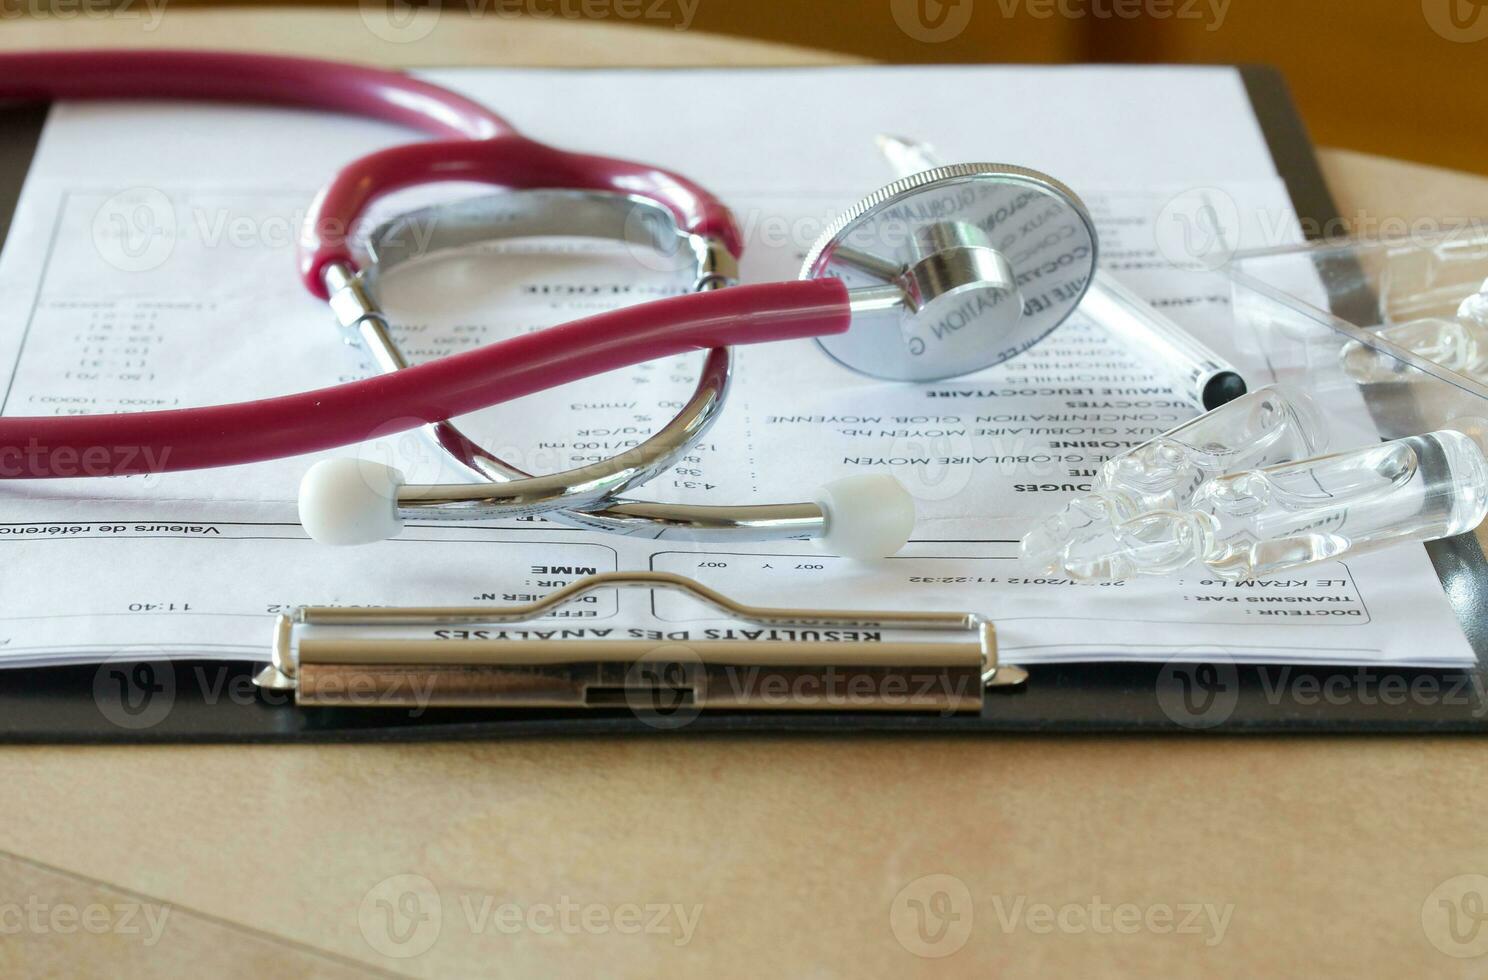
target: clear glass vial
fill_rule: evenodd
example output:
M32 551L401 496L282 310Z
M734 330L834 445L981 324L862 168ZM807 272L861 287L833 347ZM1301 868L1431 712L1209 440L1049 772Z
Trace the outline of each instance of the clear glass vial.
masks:
M1229 580L1247 580L1408 541L1428 541L1472 531L1488 516L1488 459L1484 450L1488 423L1472 420L1460 426L1345 453L1222 476L1204 483L1186 508L1143 514L1071 545L1063 555L1058 571L1080 581L1114 581L1141 575L1163 575L1201 563L1209 574Z
M1075 498L1057 513L1037 523L1021 541L1024 560L1041 567L1056 567L1062 553L1074 543L1105 534L1114 525L1153 511L1184 509L1203 482L1228 472L1262 467L1316 455L1326 449L1327 432L1323 417L1309 397L1298 390L1270 385L1219 407L1104 463L1093 482L1092 493Z
M1445 368L1480 381L1488 381L1488 283L1484 283L1484 290L1468 297L1461 305L1455 319L1434 317L1408 321L1377 330L1379 336ZM1350 341L1342 348L1340 355L1345 373L1358 384L1390 383L1407 379L1416 372L1392 355L1378 351L1358 341Z

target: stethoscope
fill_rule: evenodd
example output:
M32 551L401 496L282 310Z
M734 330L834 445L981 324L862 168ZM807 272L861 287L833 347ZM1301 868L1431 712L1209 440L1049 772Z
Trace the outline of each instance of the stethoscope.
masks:
M479 483L407 486L396 469L364 459L325 460L311 469L301 486L300 517L311 537L329 544L360 544L393 536L409 520L481 520L537 516L582 529L699 540L819 538L828 550L859 558L897 552L914 527L914 502L892 476L858 476L827 485L808 503L738 506L667 504L622 499L621 495L671 467L714 423L729 391L732 345L812 337L829 356L856 372L900 382L942 380L998 364L1034 346L1075 311L1091 282L1098 243L1089 212L1072 190L1040 172L998 164L941 165L900 179L857 203L832 222L807 255L798 281L736 286L743 239L731 214L715 196L683 176L649 165L559 150L525 137L499 116L453 92L392 72L309 59L223 53L107 51L0 55L0 98L80 99L167 98L268 102L354 113L408 125L445 139L395 147L357 159L338 173L311 204L298 245L300 273L308 290L329 303L348 341L369 351L383 374L335 387L238 404L135 414L0 419L0 446L28 446L22 478L53 478L45 462L55 450L92 453L94 475L122 475L234 465L316 452L422 426ZM480 243L552 234L618 240L689 259L693 292L564 324L416 366L407 365L375 296L378 278L401 266ZM695 391L672 421L622 455L561 473L536 477L478 446L448 419L538 391L639 362L708 349ZM439 181L474 181L507 190L395 217L368 236L365 264L352 255L353 235L371 204L395 190Z

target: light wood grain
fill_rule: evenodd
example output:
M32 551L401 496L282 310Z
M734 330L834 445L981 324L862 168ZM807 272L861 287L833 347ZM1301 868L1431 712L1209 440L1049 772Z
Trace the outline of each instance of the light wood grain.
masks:
M938 962L918 958L896 941L889 914L897 894L925 875L950 873L966 887L973 934L947 964L973 975L1279 975L1301 967L1318 976L1419 975L1456 966L1427 942L1421 907L1442 880L1488 867L1476 806L1487 788L1478 741L1149 739L693 739L679 738L389 747L14 749L0 752L0 847L192 909L169 926L160 948L197 949L205 915L241 923L254 937L213 929L212 950L191 954L248 977L234 950L262 934L415 975L666 974L877 976L930 974ZM1227 932L1194 934L1005 931L998 916L1024 903L1232 907ZM610 911L628 903L702 906L696 932L629 935L600 931L478 931L465 911L487 901L527 909L564 902ZM382 958L363 932L358 911L378 881L411 873L432 882L441 899L439 938L419 957ZM102 962L90 946L47 935L26 937L31 948L64 944L79 966Z
M1355 152L1333 149L1321 153L1322 168L1342 215L1369 222L1388 217L1410 219L1433 218L1445 223L1488 218L1488 177L1464 173Z
M271 50L280 53L361 61L395 67L424 67L473 65L562 66L762 66L861 63L864 59L802 47L692 31L641 29L621 21L585 22L495 16L470 17L447 11L434 20L431 32L423 35L413 21L388 23L376 2L349 9L287 8L165 8L163 16L151 20L143 0L131 4L138 17L0 19L0 51L93 47L188 47L227 50ZM402 33L396 24L415 26L411 33ZM499 2L485 5L498 10Z
M1365 975L1481 974L1488 960L1453 960L1432 945L1421 917L1435 888L1454 876L1488 871L1488 851L1476 809L1488 793L1481 741L1462 739L689 738L679 737L413 746L0 748L0 927L9 902L87 905L124 895L173 907L167 930L148 951L123 935L81 936L34 930L0 937L0 969L8 975L177 973L336 976L364 967L422 976L526 975L919 976L947 969L978 976ZM604 32L538 29L493 40L456 35L442 54L492 63L802 63L820 59L809 53L685 37L660 47L612 48ZM1488 182L1335 152L1324 163L1345 212L1444 214L1488 207ZM1141 929L1133 935L1003 925L1020 900L1027 905L1231 908L1223 938ZM922 959L896 937L891 913L926 875L951 874L964 888L947 911L970 918L967 943L946 960ZM374 888L400 874L426 878L439 895L438 936L418 957L386 956ZM628 905L702 906L695 932L625 934L592 924ZM399 63L398 52L335 28L335 18L301 15L296 49ZM589 926L478 930L482 907L533 910L566 902L593 916ZM166 40L249 48L286 33L245 18L192 33L185 11ZM69 42L98 40L80 27ZM22 43L5 27L0 46Z
M258 934L238 924L204 915L196 910L10 854L0 853L0 974L10 977L108 976L114 978L228 974L248 976L294 976L342 980L365 975L364 964L333 957L315 948L301 947L276 936Z

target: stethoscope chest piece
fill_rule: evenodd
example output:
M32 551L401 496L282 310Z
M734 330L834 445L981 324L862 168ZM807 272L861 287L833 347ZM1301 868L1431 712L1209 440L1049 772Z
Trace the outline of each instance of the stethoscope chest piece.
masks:
M1076 194L1063 184L1037 171L996 164L967 164L939 167L901 179L859 202L835 220L806 256L801 278L837 277L850 287L854 319L847 333L820 338L817 343L833 358L859 373L892 380L931 381L962 375L1007 361L1042 340L1075 310L1089 285L1097 262L1097 236L1089 212Z

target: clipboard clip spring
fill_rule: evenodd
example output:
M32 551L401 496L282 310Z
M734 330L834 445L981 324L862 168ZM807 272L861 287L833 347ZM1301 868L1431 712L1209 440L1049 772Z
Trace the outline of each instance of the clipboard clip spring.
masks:
M294 692L296 704L308 707L471 707L525 709L742 710L911 712L949 714L980 711L987 689L1021 688L1029 677L1023 668L999 663L994 625L980 614L961 612L885 612L753 607L735 601L691 579L665 572L620 572L586 577L532 603L502 607L298 607L276 618L269 665L256 675L255 684L265 690ZM779 639L662 639L590 640L298 636L297 627L458 627L526 623L595 591L610 588L637 588L683 592L733 619L781 631ZM970 632L977 642L887 641L874 634L887 630Z

